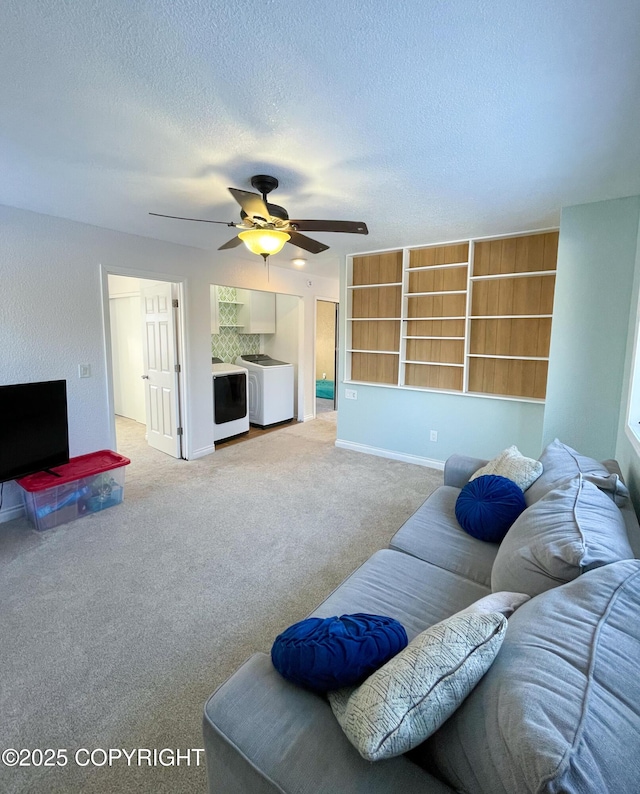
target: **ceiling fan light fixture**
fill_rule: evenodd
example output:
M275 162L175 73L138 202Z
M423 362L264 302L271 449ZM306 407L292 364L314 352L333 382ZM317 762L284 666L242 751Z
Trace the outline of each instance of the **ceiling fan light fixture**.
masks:
M252 253L265 257L280 252L285 244L291 238L288 233L272 229L252 229L239 233L238 236Z

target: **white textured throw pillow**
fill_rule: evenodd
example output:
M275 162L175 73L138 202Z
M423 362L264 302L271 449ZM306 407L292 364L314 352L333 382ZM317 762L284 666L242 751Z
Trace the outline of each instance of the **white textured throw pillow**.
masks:
M371 761L386 759L402 754L415 747L436 731L461 704L489 668L498 652L507 628L507 620L500 612L457 614L431 627L414 638L407 647L357 687L348 687L328 693L331 707L346 736L364 758Z
M514 444L479 469L470 477L470 481L484 475L496 475L505 477L513 481L525 492L541 475L544 467L540 461L523 456Z

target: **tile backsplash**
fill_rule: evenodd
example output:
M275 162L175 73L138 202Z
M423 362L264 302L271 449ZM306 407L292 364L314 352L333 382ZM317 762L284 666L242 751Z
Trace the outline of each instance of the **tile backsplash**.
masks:
M237 356L247 353L254 354L260 352L260 334L240 334L237 326L237 304L233 303L236 299L236 288L224 287L218 287L219 333L211 335L211 350L212 354L227 363L235 363Z

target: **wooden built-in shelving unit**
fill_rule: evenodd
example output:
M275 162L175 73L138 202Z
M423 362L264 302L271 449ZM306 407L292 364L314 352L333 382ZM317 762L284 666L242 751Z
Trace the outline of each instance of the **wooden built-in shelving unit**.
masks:
M480 239L355 256L348 261L347 358L346 380L370 383L517 398L537 401L545 398L557 255L558 231L549 231Z

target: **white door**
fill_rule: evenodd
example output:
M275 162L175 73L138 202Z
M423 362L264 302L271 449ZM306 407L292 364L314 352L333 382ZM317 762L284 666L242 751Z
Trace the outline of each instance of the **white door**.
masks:
M171 283L141 280L141 307L143 323L143 356L146 408L147 439L150 446L176 458L181 458L181 429L179 425L179 406L176 331Z

